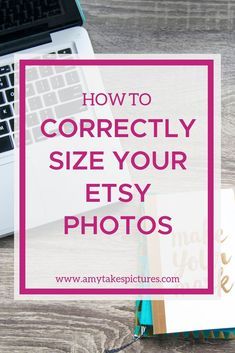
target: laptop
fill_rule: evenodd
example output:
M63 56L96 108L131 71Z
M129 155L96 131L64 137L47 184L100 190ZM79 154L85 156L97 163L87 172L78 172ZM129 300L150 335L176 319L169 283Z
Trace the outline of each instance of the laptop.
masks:
M18 146L18 132L14 130L14 121L17 117L14 108L14 70L14 53L37 53L69 55L75 53L88 56L93 53L92 46L87 31L83 28L84 18L79 2L74 0L0 0L0 15L0 120L0 238L12 234L14 229L14 198L13 194L14 186L13 176L14 164L13 159L14 151ZM48 114L51 108L55 106L61 118L68 113L69 100L76 99L78 92L80 79L77 71L63 72L57 72L51 77L51 68L44 67L39 71L37 85L30 87L27 93L31 99L30 111L31 117L27 132L27 138L26 143L32 145L39 141L38 127L41 113ZM53 95L49 93L51 87L59 89L65 87L63 96L57 96L57 102L53 101ZM46 92L45 105L41 107L38 95ZM69 95L67 89L71 86L73 87ZM46 85L50 80L50 86Z

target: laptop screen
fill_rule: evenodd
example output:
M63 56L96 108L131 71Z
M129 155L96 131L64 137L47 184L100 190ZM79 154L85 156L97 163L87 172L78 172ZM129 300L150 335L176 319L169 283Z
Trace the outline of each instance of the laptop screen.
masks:
M82 20L80 12L76 4L75 0L0 0L0 50L3 43L23 38L36 33L50 32L76 25L82 25Z

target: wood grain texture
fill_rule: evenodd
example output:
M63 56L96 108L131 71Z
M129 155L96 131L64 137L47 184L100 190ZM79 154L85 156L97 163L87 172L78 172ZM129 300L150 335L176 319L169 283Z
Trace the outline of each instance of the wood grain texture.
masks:
M89 32L96 52L103 53L222 53L222 117L223 121L222 132L222 181L224 186L234 185L235 175L235 164L234 160L235 146L233 142L235 127L235 31L235 1L217 0L204 0L200 1L188 0L156 1L152 0L81 0L88 20L86 26ZM13 300L13 237L0 240L0 353L55 353L59 352L80 353L103 353L105 348L113 348L129 342L132 338L134 323L134 302L121 301L117 302L94 302L90 301L78 302L26 302ZM144 339L127 348L124 352L171 353L235 353L235 341L225 342L220 341L216 342L200 343L178 340L171 336L166 339Z
M189 0L156 1L146 0L99 0L89 1L82 1L87 19L86 29L87 28L93 43L95 52L100 53L214 53L221 54L222 61L222 186L235 185L235 143L231 144L235 134L235 16L235 1L219 0L203 0L199 1Z
M70 302L20 301L13 301L13 250L4 246L0 250L0 296L1 300L0 311L0 353L60 353L64 352L71 353L101 353L108 348L118 347L129 342L132 338L134 323L134 302L126 301L99 302L85 301ZM235 353L235 341L225 342L221 341L201 343L180 340L171 336L167 339L148 338L138 341L124 351L128 353L134 352L163 353L220 353L224 352ZM10 245L13 239L8 238Z

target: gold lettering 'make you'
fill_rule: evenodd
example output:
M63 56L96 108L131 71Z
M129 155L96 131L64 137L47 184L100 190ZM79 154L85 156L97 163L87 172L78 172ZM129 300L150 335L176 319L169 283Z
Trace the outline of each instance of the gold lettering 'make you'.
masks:
M222 265L221 274L221 286L222 290L226 293L229 293L232 289L234 285L229 276L229 275L224 274L224 270L225 270L227 265L231 262L232 258L233 257L226 254L227 253L222 253L221 256ZM228 235L221 240L221 243L224 243L229 237ZM222 236L223 232L221 229L221 234Z

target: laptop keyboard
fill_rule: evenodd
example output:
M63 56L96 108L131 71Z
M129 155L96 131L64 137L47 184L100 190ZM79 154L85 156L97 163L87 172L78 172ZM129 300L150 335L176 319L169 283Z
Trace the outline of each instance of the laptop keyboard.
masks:
M27 115L26 138L26 144L30 144L41 141L46 138L42 135L40 126L42 121L46 118L51 117L57 117L58 119L75 114L87 110L82 104L82 82L81 73L78 68L70 66L43 66L28 68L26 72L27 77L26 88L26 109ZM14 119L19 119L15 115L14 103L19 103L15 101L14 77L14 64L4 65L0 66L0 154L12 150L19 145L19 132L14 130ZM65 48L49 54L64 54L64 56L72 54L72 48Z
M9 29L16 27L20 25L29 24L32 22L39 21L53 16L60 15L62 11L61 5L59 0L1 0L0 15L0 30Z

